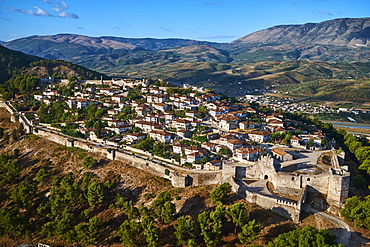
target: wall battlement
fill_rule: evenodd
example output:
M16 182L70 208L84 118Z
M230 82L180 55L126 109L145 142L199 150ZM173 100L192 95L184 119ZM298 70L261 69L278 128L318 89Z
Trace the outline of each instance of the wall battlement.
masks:
M277 203L280 204L281 204L294 207L298 207L298 203L288 201L280 199L277 199Z

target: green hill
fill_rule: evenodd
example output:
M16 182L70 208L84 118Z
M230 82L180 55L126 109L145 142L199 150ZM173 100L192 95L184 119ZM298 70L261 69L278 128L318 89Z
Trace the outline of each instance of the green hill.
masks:
M40 60L42 60L42 58L25 54L21 52L11 50L0 45L0 68L1 66L0 75L0 84L2 84L6 81L10 79L11 77L19 72L24 68L29 67L29 65L33 62Z

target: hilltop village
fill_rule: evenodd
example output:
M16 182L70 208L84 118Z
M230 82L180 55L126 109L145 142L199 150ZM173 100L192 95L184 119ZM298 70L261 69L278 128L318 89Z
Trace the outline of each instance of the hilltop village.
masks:
M170 87L165 81L112 79L108 81L101 80L53 84L45 83L45 89L33 95L39 103L37 112L20 112L20 119L25 119L24 123L34 129L34 133L68 146L74 146L98 152L105 151L108 158L123 157L144 170L153 169L161 176L171 179L174 187L193 185L217 184L229 181L233 190L250 202L255 203L294 220L299 221L302 210L309 210L311 205L324 210L329 208L335 214L348 197L350 173L344 163L344 152L334 150L335 140L329 140L315 124L307 124L296 115L268 109L252 103L239 103L206 89L186 86L182 87ZM8 111L17 112L10 104L5 102ZM314 194L325 195L319 200Z
M225 99L220 95L201 88L179 88L163 86L164 82L153 83L149 80L114 80L110 81L93 81L75 84L73 88L73 95L67 96L60 91L55 84L50 84L41 94L37 94L33 97L44 104L49 105L56 101L63 102L62 106L64 111L70 111L78 115L82 111L94 112L96 116L102 115L96 123L77 121L73 123L48 124L43 118L48 117L48 111L44 116L36 115L31 118L31 122L62 130L71 130L65 133L79 133L79 137L116 147L132 146L142 150L152 140L162 143L165 150L170 152L163 153L164 158L173 158L180 164L195 169L219 170L221 166L220 158L231 157L240 161L256 161L260 156L268 151L262 143L273 142L300 148L320 150L326 148L327 141L323 133L314 125L306 125L291 119L284 119L282 113L273 112L268 115L258 112L257 108L245 103L234 103ZM273 154L283 154L284 150L274 149ZM171 149L167 148L170 143Z

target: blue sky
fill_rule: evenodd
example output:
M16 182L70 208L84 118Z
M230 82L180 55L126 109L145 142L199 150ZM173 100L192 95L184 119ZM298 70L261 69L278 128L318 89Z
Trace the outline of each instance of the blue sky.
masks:
M351 18L369 17L370 0L254 0L215 0L211 1L203 0L187 0L183 1L167 0L108 0L104 1L92 0L88 1L76 0L0 0L0 40L7 41L33 35L49 35L61 33L71 33L97 37L102 36L112 36L136 38L150 37L155 38L183 38L221 42L229 42L256 31L283 24L302 24L310 22L321 22L327 20L346 17Z

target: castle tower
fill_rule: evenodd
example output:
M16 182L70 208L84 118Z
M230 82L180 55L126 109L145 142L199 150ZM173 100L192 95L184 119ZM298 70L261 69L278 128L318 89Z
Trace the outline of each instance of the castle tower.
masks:
M348 172L348 168L349 167L345 166L344 167L336 168L330 168L330 172L328 188L327 201L330 206L333 206L338 208L338 209L342 207L348 197L349 189L350 177L350 173Z

